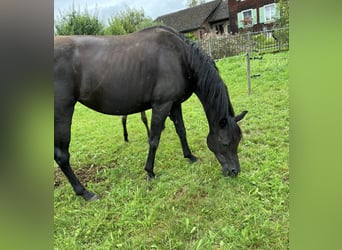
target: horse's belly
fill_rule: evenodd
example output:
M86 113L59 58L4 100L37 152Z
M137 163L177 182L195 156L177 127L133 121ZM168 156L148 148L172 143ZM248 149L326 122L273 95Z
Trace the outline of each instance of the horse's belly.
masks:
M119 70L114 71L106 77L101 78L96 74L88 70L80 84L80 94L79 101L85 105L97 111L108 114L115 115L123 115L135 113L150 109L153 103L181 102L188 98L192 92L190 85L185 82L180 72L172 75L172 80L169 71L151 75L151 69L143 68L144 70L141 69L139 74L127 73L124 74Z
M92 109L99 112L112 115L125 115L140 112L147 109L151 108L149 101L143 99L143 95L135 95L131 93L125 93L119 92L115 93L108 90L103 92L97 91L88 96L79 99L79 102Z

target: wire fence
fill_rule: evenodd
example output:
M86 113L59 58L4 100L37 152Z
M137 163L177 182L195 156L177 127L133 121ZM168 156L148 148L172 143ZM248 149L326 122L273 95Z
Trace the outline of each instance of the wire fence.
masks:
M198 41L202 48L214 59L219 59L227 57L235 56L246 52L247 51L256 51L262 54L267 53L280 51L289 50L289 28L279 28L277 29L268 30L256 32L249 32L233 35L229 35L231 34L220 36L207 38Z

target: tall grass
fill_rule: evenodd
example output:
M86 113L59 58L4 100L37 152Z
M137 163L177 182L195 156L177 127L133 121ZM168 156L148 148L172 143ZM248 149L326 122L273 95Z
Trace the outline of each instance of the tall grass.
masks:
M252 61L252 74L260 73L261 77L252 79L252 96L247 95L246 64L244 57L227 58L216 63L226 84L236 113L246 109L250 112L240 124L244 136L240 144L239 154L242 171L237 178L222 177L221 168L215 157L206 146L208 126L202 106L195 95L183 104L183 112L189 144L193 152L201 160L193 165L183 158L180 143L171 120L167 120L156 156L155 167L156 179L150 182L146 182L146 174L143 168L147 157L148 147L146 132L139 114L129 116L127 121L130 143L124 142L120 117L106 116L90 110L78 104L75 110L72 128L71 163L83 182L87 184L88 189L95 192L100 196L99 200L88 203L81 198L75 196L69 184L56 166L55 175L56 186L54 196L54 241L55 249L254 249L289 249L289 168L288 164L289 144L288 52L265 55L263 60Z

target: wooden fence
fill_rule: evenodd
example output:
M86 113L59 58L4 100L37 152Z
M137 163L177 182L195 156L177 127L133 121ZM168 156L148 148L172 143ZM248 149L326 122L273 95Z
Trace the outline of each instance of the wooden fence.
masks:
M244 53L247 51L256 51L260 53L266 53L287 50L289 49L289 28L278 28L278 29L256 32L250 32L233 35L227 34L229 35L218 36L200 40L198 41L202 48L214 59L219 59L232 56L238 55Z

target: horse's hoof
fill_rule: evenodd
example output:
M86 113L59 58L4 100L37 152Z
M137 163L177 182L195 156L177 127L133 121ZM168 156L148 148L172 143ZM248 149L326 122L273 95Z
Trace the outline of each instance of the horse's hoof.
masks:
M82 196L83 196L84 199L88 202L93 201L99 199L99 197L95 194L88 191L85 191Z
M147 176L147 181L153 181L151 180L155 179L155 174L153 173L148 173Z
M196 156L192 155L189 157L187 157L191 163L197 162L198 160L198 158Z

